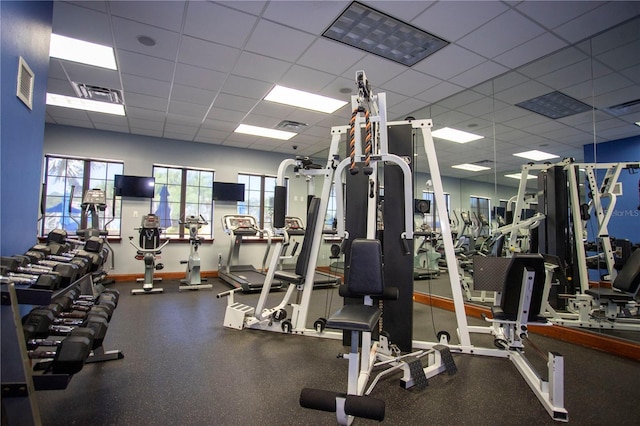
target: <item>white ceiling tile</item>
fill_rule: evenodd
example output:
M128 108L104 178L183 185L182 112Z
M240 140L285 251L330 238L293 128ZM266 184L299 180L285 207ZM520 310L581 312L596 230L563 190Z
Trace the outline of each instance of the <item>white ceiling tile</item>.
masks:
M404 72L393 79L388 81L384 85L383 90L387 90L399 93L408 96L412 96L438 84L442 81L441 80L413 70L409 69Z
M183 125L179 124L170 123L168 122L165 126L164 131L169 133L178 133L186 135L192 135L191 138L195 137L196 129L190 126Z
M248 52L242 52L234 68L233 74L265 81L278 81L291 66L290 62L287 62Z
M451 82L468 88L492 78L493 78L509 70L503 66L491 61L486 62L468 70L450 79Z
M611 49L604 53L598 55L597 60L614 69L623 69L640 64L640 40L635 41L615 49ZM630 55L629 52L636 52L636 55ZM638 30L640 33L640 28Z
M121 116L109 114L94 112L87 112L89 117L94 123L98 123L107 124L124 127L128 126L128 121L126 116Z
M594 56L605 54L610 51L612 46L620 46L640 40L640 19L636 18L628 21L607 31L597 35L591 39L589 47Z
M159 97L168 97L171 89L171 84L166 81L155 80L150 78L122 73L121 75L124 93L136 93Z
M109 1L109 7L112 14L118 16L166 29L176 32L180 31L183 18L184 8L187 2L179 1L129 1Z
M590 36L622 22L632 17L640 14L640 2L630 1L625 1L615 2L608 2L584 14L573 20L554 29L554 32L572 43L577 42Z
M366 55L363 51L337 42L319 38L316 40L304 54L298 59L297 64L306 66L336 75L342 75L345 71L359 62Z
M165 130L163 137L169 139L181 140L192 141L196 133L192 132L188 133L169 132Z
M201 1L189 2L186 19L184 25L184 34L205 40L213 41L217 43L238 48L245 44L252 30L256 24L257 17L213 3Z
M465 91L454 95L438 103L441 107L446 108L453 110L463 105L465 105L480 99L484 96L476 92L472 91ZM445 110L441 112L447 112Z
M213 119L206 119L202 124L201 128L223 132L227 134L234 131L237 126L234 122L224 121Z
M132 135L133 134L154 137L162 138L163 134L163 130L151 129L142 128L134 127L130 127Z
M221 92L256 99L263 99L272 87L272 84L238 76L232 75L227 78Z
M169 102L168 112L175 114L183 115L189 117L193 117L203 119L206 114L208 109L208 105L201 105L193 103L179 101L171 99Z
M321 121L325 116L325 114L298 108L289 115L285 117L288 120L304 123L310 126L316 124Z
M499 122L504 122L530 114L530 112L522 108L514 106L509 106L509 107L502 109L498 111L486 111L486 114L482 115L482 117L488 120Z
M600 1L554 1L552 3L541 1L524 1L515 6L519 10L546 28L552 29L571 20L576 18L593 9L605 3Z
M269 117L283 119L295 112L296 108L287 105L266 101L260 101L251 112L257 114Z
M497 99L510 104L515 104L553 91L550 87L533 80L527 80L521 84L512 88L498 92L493 96Z
M123 133L129 133L129 127L127 126L121 126L110 124L94 122L94 128L100 130Z
M513 69L558 50L567 46L567 43L552 34L544 33L530 40L519 46L493 58L497 62L508 67Z
M450 45L441 49L412 67L414 69L441 79L448 79L486 61L485 58L457 45Z
M210 129L200 128L194 139L199 142L221 143L227 135L229 133L226 131L221 131Z
M164 122L166 114L164 110L161 111L138 107L129 105L125 98L125 110L127 117L137 119L149 120L156 121L162 123Z
M240 54L240 50L219 44L197 39L192 37L184 36L183 35L179 51L178 62L219 71L227 73L231 71Z
M315 37L306 33L264 20L261 20L256 27L250 37L245 47L248 50L257 53L287 61L295 61L302 53L306 51L311 44L315 39Z
M246 114L242 112L234 111L215 107L213 107L205 119L210 120L214 120L225 121L235 123L234 130L237 126L237 123L241 123Z
M208 69L185 64L183 63L177 63L176 66L174 79L174 83L195 87L202 87L212 91L218 90L222 85L227 74L221 72Z
M263 17L272 21L318 35L322 34L329 26L342 12L349 3L345 1L332 1L328 2L316 1L271 1L263 14Z
M74 82L82 83L116 89L121 89L120 82L117 71L101 68L94 67L78 63L66 61L60 61L70 80Z
M182 85L174 84L171 93L171 101L179 101L191 103L199 105L210 106L216 96L216 92Z
M403 102L399 103L388 109L388 120L403 120L413 112L425 106L424 102L413 98L409 98Z
M241 112L249 112L255 106L258 101L254 99L238 96L233 95L225 93L220 93L216 98L215 102L215 106L221 108L228 109Z
M557 90L560 90L578 83L591 80L592 69L592 65L591 61L587 59L541 76L537 80L548 86Z
M170 82L173 77L174 65L173 61L153 57L123 50L117 50L117 58L119 70L123 73L142 76L164 81Z
M440 1L411 21L412 24L426 31L451 42L455 41L508 10L507 6L501 2L455 1Z
M136 93L127 93L124 95L125 103L125 107L134 107L153 110L160 111L166 111L168 102L168 98L163 98L150 96Z
M89 119L86 111L71 108L67 108L55 106L48 106L47 109L48 112L56 121L64 119L71 120L88 121Z
M373 87L379 87L388 81L394 78L399 74L407 69L407 67L403 65L380 57L372 54L367 54L361 58L354 64L341 74L343 77L351 81L351 86L355 87L355 76L357 71L365 70L367 76ZM359 55L361 51L357 51Z
M108 15L104 13L94 10L64 2L56 2L53 12L52 33L82 40L107 46L113 46L113 40Z
M258 16L263 12L265 6L268 2L267 1L249 0L231 0L227 1L217 1L216 3L227 7Z
M446 81L443 82L416 95L415 94L415 98L419 99L428 103L432 103L437 102L454 94L459 92L464 89L460 86L459 86Z
M117 48L170 60L175 60L178 48L180 38L178 33L143 24L125 19L114 17L112 23L114 30L114 37ZM136 39L140 36L145 36L150 37L156 41L155 46L145 46Z
M336 78L334 75L305 67L294 65L278 80L278 84L288 87L312 92L316 92L327 86L332 81Z
M577 48L567 48L561 50L546 57L538 60L532 63L519 68L517 71L531 78L536 78L572 64L582 61L589 57Z
M47 92L69 96L76 96L75 92L72 87L70 83L66 80L55 79L53 78L48 78L47 83Z
M472 34L457 41L458 44L488 58L493 58L536 37L544 32L543 28L527 19L515 11L510 10L494 19L483 26ZM532 55L531 60L536 59Z
M595 97L594 106L597 108L604 108L608 107L622 103L640 99L640 86L635 85L616 90Z
M128 122L129 120L129 125L132 129L136 128L137 129L143 129L154 130L162 132L165 123L153 120L139 119L129 117Z

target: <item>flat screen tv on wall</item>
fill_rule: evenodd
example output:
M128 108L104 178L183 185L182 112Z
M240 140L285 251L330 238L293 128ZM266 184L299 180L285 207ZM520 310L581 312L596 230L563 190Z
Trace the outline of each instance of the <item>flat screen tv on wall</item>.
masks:
M115 195L125 197L148 198L154 198L155 179L151 177L131 176L125 175L115 175L114 179Z
M213 182L213 199L216 201L226 201L237 202L245 200L245 193L244 184L231 183L223 182Z

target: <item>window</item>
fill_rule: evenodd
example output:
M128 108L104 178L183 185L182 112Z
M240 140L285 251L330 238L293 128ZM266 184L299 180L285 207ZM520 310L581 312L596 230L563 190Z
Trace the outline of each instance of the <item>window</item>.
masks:
M427 223L434 230L441 230L440 218L436 206L435 196L434 192L430 191L422 191L422 198L430 201L430 210L427 214ZM444 193L446 208L447 212L450 212L450 194Z
M246 174L238 173L238 183L245 185L245 201L238 203L237 214L250 215L256 218L258 225L261 229L268 229L272 228L272 221L275 189L277 178L272 176Z
M209 223L199 230L198 235L207 238L213 238L213 227L211 223L213 219L213 191L214 171L177 167L153 165L153 175L155 179L155 195L151 203L151 212L159 217L163 235L169 238L188 238L188 232L179 222L181 218L191 216L202 217Z
M327 206L327 211L325 217L324 230L333 230L336 228L337 210L337 205L335 189L335 184L332 184L329 198Z
M475 222L478 227L479 231L478 235L488 235L491 221L491 216L490 212L491 208L491 199L484 197L470 196L470 217Z
M46 236L52 229L64 229L71 234L77 230L95 226L101 229L107 228L109 236L120 236L121 218L121 200L115 200L115 210L113 201L114 189L113 183L114 175L123 173L124 167L123 162L45 155L45 178L42 219L40 227L41 236ZM92 218L82 213L81 207L83 195L86 189L100 189L106 191L107 209L98 212L97 223L92 223ZM74 189L73 198L70 215L69 207L72 186Z

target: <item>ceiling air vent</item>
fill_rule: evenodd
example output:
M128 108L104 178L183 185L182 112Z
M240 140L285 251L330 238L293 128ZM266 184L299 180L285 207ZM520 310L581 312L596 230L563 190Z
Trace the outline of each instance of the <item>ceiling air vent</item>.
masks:
M493 164L494 163L492 160L484 159L485 160L481 160L473 162L472 164L477 165L488 166Z
M604 109L607 112L615 116L625 115L637 112L640 112L640 99L630 101L611 106Z
M122 92L119 90L90 85L82 83L72 82L72 85L78 97L116 104L123 104Z
M17 79L17 87L16 96L30 109L32 109L33 93L35 75L26 62L22 57L19 57L19 63Z
M276 125L276 128L284 130L299 132L300 131L305 127L308 125L305 123L298 122L289 120L284 120L282 121Z

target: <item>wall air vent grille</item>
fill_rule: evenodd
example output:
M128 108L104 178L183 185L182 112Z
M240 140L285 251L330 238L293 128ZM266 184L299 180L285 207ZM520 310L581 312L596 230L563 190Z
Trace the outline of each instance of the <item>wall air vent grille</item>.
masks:
M35 76L33 72L26 62L22 57L19 57L19 62L17 80L17 87L16 96L30 109L32 109L33 95L34 84Z

